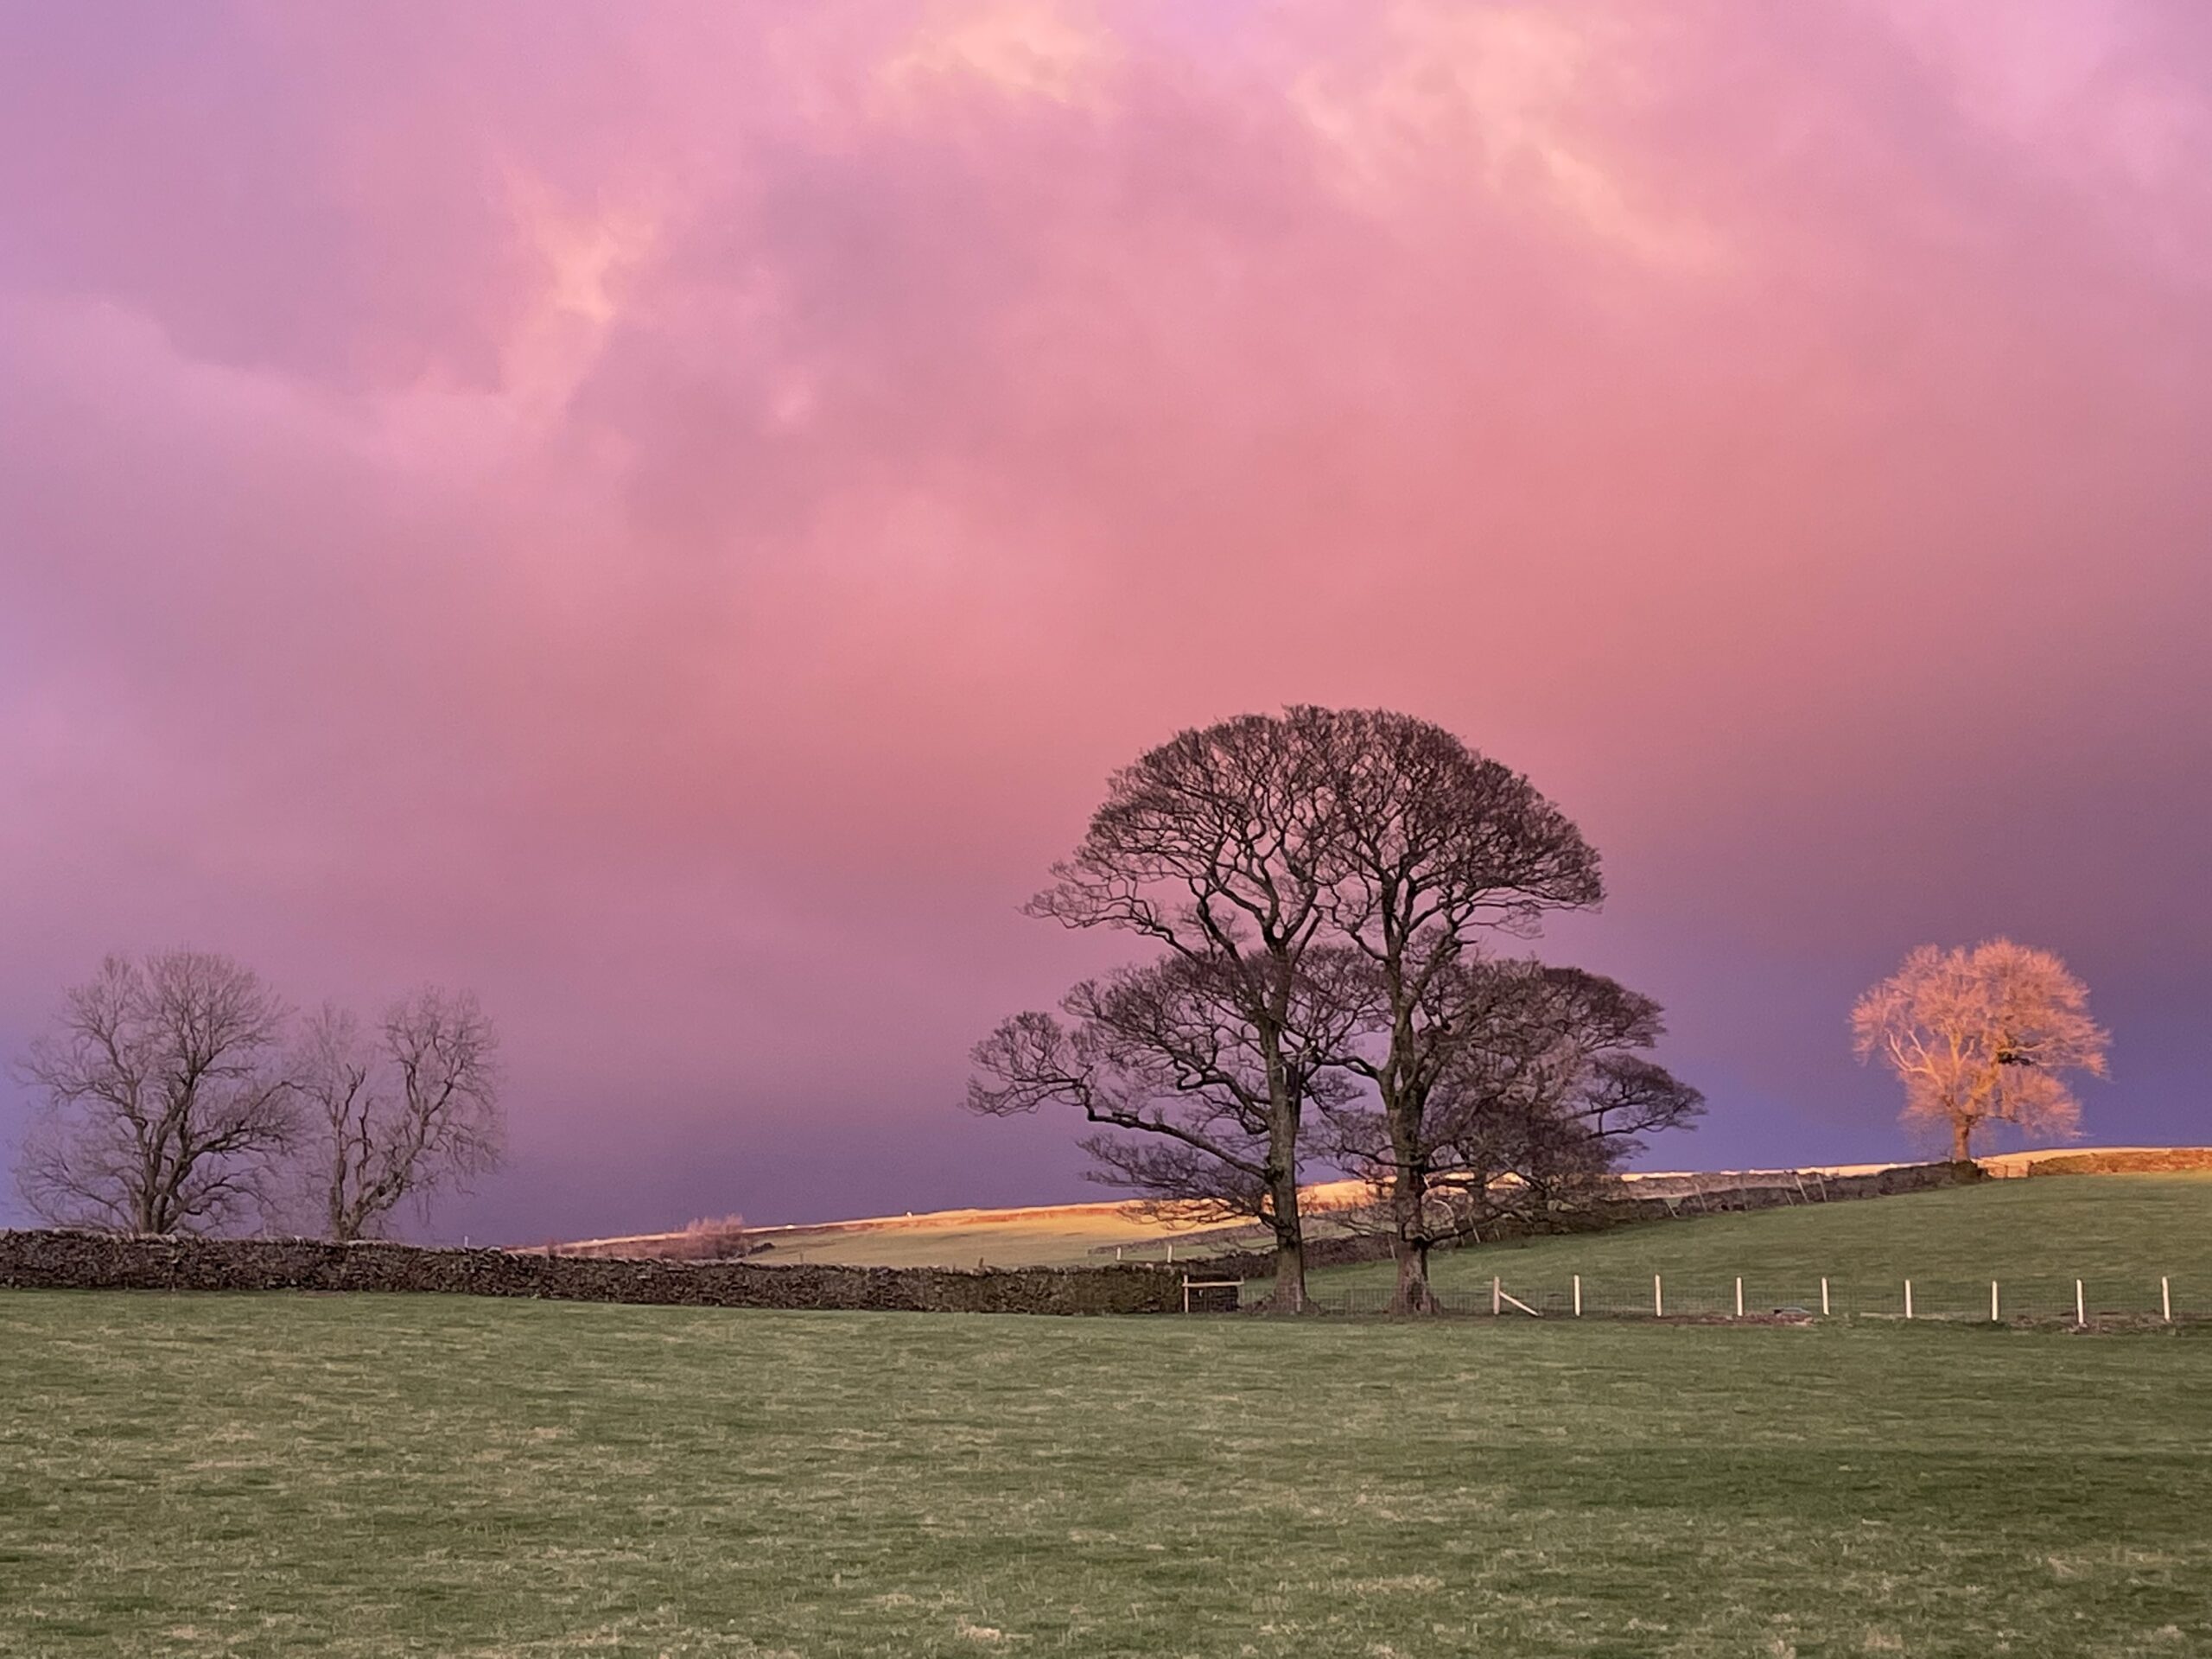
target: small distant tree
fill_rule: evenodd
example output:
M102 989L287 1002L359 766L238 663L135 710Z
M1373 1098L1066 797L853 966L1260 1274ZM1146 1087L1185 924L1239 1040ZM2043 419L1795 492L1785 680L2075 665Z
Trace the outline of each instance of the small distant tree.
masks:
M741 1258L748 1254L751 1247L748 1231L741 1216L732 1212L718 1217L694 1217L667 1245L662 1252L665 1259L682 1261L716 1261Z
M18 1160L17 1185L32 1211L50 1224L152 1235L213 1230L257 1217L270 1196L279 1160L298 1142L298 1097L283 1058L288 1007L253 970L224 955L179 950L138 958L111 955L92 979L66 992L62 1010L17 1065L18 1075L44 1096Z
M1905 1085L1904 1122L1948 1129L1953 1160L1970 1160L1974 1134L1986 1124L2003 1123L2034 1134L2066 1137L2076 1132L2081 1109L2068 1074L2107 1075L2107 1033L2089 1017L2087 988L2055 954L1998 938L1970 948L1919 947L1897 972L1866 991L1853 1010L1853 1030L1861 1060L1884 1059Z
M317 1185L326 1236L340 1242L378 1235L404 1201L426 1202L438 1190L460 1186L497 1166L504 1150L505 1128L499 1097L497 1030L472 994L428 988L391 1005L373 1034L349 1011L327 1005L308 1022L294 1065L311 1123L309 1177Z

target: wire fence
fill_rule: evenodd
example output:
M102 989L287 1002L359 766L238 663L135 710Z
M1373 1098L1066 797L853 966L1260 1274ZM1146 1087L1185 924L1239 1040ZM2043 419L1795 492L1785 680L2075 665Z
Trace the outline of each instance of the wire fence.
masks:
M1973 1279L1948 1276L1876 1281L1861 1276L1682 1276L1662 1274L1573 1276L1563 1281L1501 1278L1471 1287L1457 1285L1433 1292L1438 1312L1450 1316L1509 1318L1780 1321L1878 1319L2113 1328L2212 1321L2212 1282L2183 1281L2171 1275L2134 1277ZM1393 1291L1386 1285L1315 1293L1308 1301L1319 1313L1377 1316L1389 1313ZM1267 1289L1255 1281L1241 1297L1212 1294L1192 1303L1192 1312L1223 1311L1253 1306Z

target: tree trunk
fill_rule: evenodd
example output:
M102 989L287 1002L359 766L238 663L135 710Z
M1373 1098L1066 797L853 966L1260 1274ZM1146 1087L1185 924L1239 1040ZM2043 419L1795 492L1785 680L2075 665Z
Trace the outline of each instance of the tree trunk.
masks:
M1270 1313L1297 1314L1306 1312L1305 1262L1302 1239L1294 1236L1277 1238L1274 1285L1268 1304Z
M1402 1111L1394 1123L1394 1152L1396 1166L1393 1178L1391 1198L1393 1255L1397 1269L1390 1311L1396 1314L1433 1313L1435 1305L1427 1274L1429 1253L1423 1214L1428 1174L1425 1161L1416 1155L1412 1137L1405 1133L1405 1116Z
M1401 1236L1394 1240L1396 1275L1391 1307L1395 1313L1433 1313L1437 1308L1428 1277L1429 1245L1425 1239Z
M1303 1313L1306 1308L1304 1248L1295 1171L1273 1178L1271 1184L1271 1210L1276 1240L1274 1287L1269 1302L1270 1311L1280 1313Z
M152 1236L161 1232L159 1207L162 1162L157 1147L146 1147L142 1149L137 1182L130 1195L132 1231L140 1236Z
M1964 1162L1971 1160L1970 1139L1973 1126L1970 1120L1961 1118L1953 1121L1953 1142L1952 1162Z

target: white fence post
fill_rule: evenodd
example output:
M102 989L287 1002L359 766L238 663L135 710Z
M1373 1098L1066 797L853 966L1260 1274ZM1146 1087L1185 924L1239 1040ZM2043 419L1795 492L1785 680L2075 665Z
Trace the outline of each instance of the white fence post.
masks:
M1824 1318L1830 1315L1829 1281L1824 1276L1821 1280L1821 1312Z
M1913 1309L1911 1283L1909 1278L1904 1281L1904 1319L1910 1320L1913 1319Z
M1993 1279L1991 1286L1991 1309L1990 1315L1991 1322L1997 1323L2000 1321L1999 1281Z
M1494 1317L1498 1316L1502 1313L1502 1282L1500 1277L1494 1275L1492 1287L1492 1313Z
M2086 1323L2084 1293L2082 1281L2076 1279L2076 1301L2077 1327L2085 1326Z
M1655 1318L1663 1318L1663 1293L1661 1275L1655 1273L1653 1281L1654 1287Z
M1577 1318L1582 1317L1581 1279L1579 1274L1573 1276L1573 1316Z
M1744 1306L1743 1281L1740 1275L1735 1279L1735 1317L1739 1319L1744 1317Z
M2169 1277L2161 1275L2162 1316L2164 1322L2172 1323Z

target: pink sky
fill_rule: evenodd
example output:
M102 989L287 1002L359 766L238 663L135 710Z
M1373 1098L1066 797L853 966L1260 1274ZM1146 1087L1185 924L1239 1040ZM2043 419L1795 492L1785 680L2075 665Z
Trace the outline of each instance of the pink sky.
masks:
M2114 1080L2087 1098L2093 1140L2212 1140L2202 1060L2212 1002L2212 12L2199 4L1344 4L219 5L0 5L0 1031L10 1052L103 951L190 943L250 959L298 1000L374 1002L425 978L476 987L507 1034L513 1167L435 1230L537 1239L741 1211L758 1220L1081 1195L1069 1126L972 1123L956 1110L973 1039L1105 957L1015 909L1075 840L1107 771L1181 726L1294 700L1391 705L1440 721L1535 778L1604 849L1613 898L1552 944L1660 996L1672 1015L1668 1058L1713 1096L1711 1120L1656 1160L1709 1166L1904 1153L1892 1087L1850 1058L1850 999L1913 944L2006 931L2065 955L2114 1031Z

